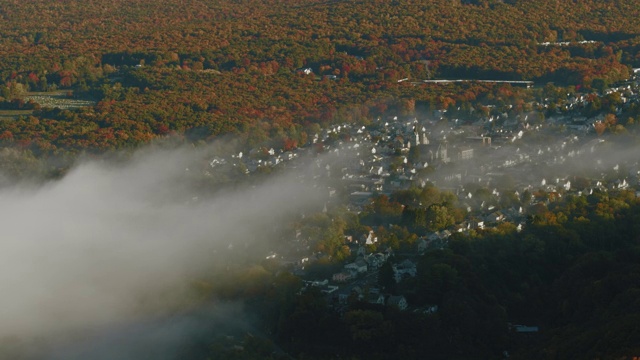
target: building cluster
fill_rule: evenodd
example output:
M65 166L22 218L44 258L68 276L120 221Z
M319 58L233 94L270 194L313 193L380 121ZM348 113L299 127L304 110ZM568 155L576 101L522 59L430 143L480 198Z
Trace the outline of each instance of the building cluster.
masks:
M454 194L468 215L465 220L445 230L421 234L413 251L392 264L395 282L400 282L417 275L418 270L411 258L423 254L428 248L444 248L452 234L497 226L505 221L514 224L519 231L525 226L528 208L539 203L547 205L568 194L589 194L624 189L638 189L640 184L640 163L637 156L620 156L618 162L610 148L610 141L595 135L594 124L605 119L603 114L587 118L582 111L594 97L583 95L571 95L562 103L557 115L542 122L530 115L489 114L471 122L447 118L444 110L418 116L393 115L376 119L367 125L341 124L331 126L309 136L309 144L288 152L262 148L252 150L245 157L241 152L228 158L216 157L211 159L208 166L242 166L246 173L277 167L292 168L307 167L311 170L303 174L303 180L325 184L330 201L348 204L350 210L357 212L365 208L376 196L414 187L423 187L429 183ZM378 271L391 255L390 249L366 254L366 245L376 245L377 239L371 231L356 242L345 240L354 256L326 280L311 282L307 286L319 287L338 308L351 299L406 308L410 305L404 297L386 294L378 288ZM298 234L285 255L273 255L302 275L309 264L322 259L323 254L313 253L308 241ZM634 82L604 91L600 97L619 93L618 113L625 107L638 101L638 83ZM438 307L428 307L419 311L436 312ZM576 173L587 174L577 178Z

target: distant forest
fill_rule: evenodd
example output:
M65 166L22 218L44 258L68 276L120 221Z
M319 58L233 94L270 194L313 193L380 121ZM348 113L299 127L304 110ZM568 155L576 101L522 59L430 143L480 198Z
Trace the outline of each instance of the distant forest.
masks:
M628 78L631 68L640 66L640 0L595 1L523 0L337 1L235 1L169 0L59 1L11 0L0 3L0 100L6 109L31 109L26 115L0 118L0 145L24 148L37 157L84 151L96 152L135 146L169 134L183 136L189 141L205 141L221 134L237 134L252 146L270 141L275 146L291 148L303 143L318 127L335 121L364 122L393 111L403 113L479 105L498 101L517 103L523 112L524 89L481 83L450 85L421 83L426 79L461 79L526 80L588 90ZM76 110L39 109L35 104L20 101L28 92L62 90L73 96L95 100L97 105Z

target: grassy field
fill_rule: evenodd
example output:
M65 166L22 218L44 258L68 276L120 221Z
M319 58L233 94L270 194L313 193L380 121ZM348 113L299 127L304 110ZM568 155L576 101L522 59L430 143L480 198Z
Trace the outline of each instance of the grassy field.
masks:
M33 110L0 110L0 119L7 118L15 118L21 116L27 116L32 114Z
M63 109L74 109L88 106L92 106L96 103L94 101L79 99L75 99L68 96L69 91L57 91L55 92L38 92L28 93L23 100L27 101L31 100L37 103L42 107L58 108Z
M25 102L32 101L37 103L42 107L66 109L75 109L83 107L95 105L95 101L71 98L68 91L55 91L53 92L31 92L26 94L23 99ZM4 110L0 109L0 119L4 119L9 118L14 119L20 116L28 116L32 114L34 110Z

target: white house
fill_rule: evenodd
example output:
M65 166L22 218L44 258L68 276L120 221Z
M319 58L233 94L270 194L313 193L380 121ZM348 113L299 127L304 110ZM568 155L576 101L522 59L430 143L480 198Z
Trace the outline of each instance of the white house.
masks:
M374 270L379 268L386 261L386 257L385 255L381 253L376 253L378 254L370 254L366 256L365 260L366 260L368 264L368 268Z
M394 306L401 310L405 310L408 306L408 304L404 296L390 296L388 300L387 301L387 305L390 306Z
M384 295L377 293L379 294L376 294L370 293L368 299L367 298L368 303L375 304L385 305L385 299Z
M394 278L398 284L404 277L415 277L417 273L417 268L416 264L411 261L407 259L402 262L403 263L397 264L393 264Z
M333 281L338 282L345 282L351 279L352 278L352 274L351 273L347 271L344 271L339 273L333 274L332 279Z
M424 238L422 238L417 241L417 249L418 253L423 253L426 251L428 244L427 240Z
M378 240L373 231L370 231L365 240L365 242L367 245L371 245L377 242L377 240Z
M356 272L360 274L362 273L366 273L367 271L367 263L364 261L360 259L355 262L351 263L348 264L344 266L345 270L351 270Z

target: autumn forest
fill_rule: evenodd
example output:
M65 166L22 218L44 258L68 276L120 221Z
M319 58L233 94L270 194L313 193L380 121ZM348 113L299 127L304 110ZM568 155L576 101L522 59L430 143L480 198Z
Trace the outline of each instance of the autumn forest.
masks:
M503 91L502 86L486 83L468 83L451 85L420 83L426 79L525 80L586 89L627 78L631 67L640 67L640 7L636 1L440 1L293 1L249 1L215 2L191 0L163 2L162 7L150 0L38 2L40 1L5 1L0 7L0 95L4 109L32 109L21 117L1 117L0 136L3 146L18 146L40 156L83 151L99 151L135 146L168 134L184 136L190 141L205 140L221 134L240 134L251 146L268 142L284 147L304 143L317 124L324 125L335 121L364 122L393 110L404 111L446 109L452 106L479 106L500 96L508 103L524 97L522 89ZM50 109L22 100L28 92L64 90L75 96L96 101L94 106L71 111Z

